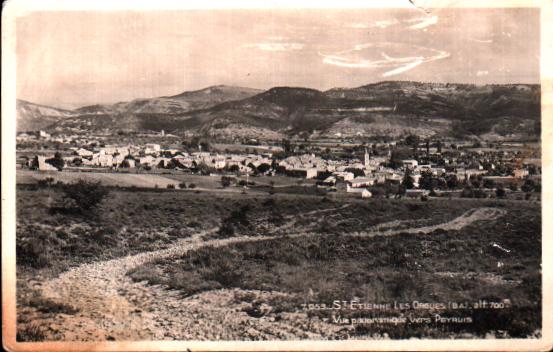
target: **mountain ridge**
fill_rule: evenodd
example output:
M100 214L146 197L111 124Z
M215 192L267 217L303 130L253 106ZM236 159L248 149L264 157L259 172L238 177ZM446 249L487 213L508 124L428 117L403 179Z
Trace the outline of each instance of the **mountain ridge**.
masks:
M220 85L207 87L196 91L183 92L173 96L134 100L107 105L92 105L61 113L58 121L54 121L48 128L58 130L70 128L97 129L108 123L117 129L142 130L164 130L176 133L189 132L219 137L245 136L265 133L275 138L298 134L331 136L350 135L372 136L377 135L397 136L408 133L416 133L424 136L441 135L483 138L502 138L516 135L539 136L540 120L540 86L536 84L481 85L446 83L430 83L407 81L384 81L351 88L333 88L323 91L310 88L281 86L264 90Z

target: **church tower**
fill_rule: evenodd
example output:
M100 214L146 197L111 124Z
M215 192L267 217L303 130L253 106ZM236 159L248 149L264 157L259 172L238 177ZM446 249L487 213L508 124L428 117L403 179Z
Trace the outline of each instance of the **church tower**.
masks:
M370 166L370 155L367 150L367 148L365 148L364 159L364 164L365 168L369 168Z

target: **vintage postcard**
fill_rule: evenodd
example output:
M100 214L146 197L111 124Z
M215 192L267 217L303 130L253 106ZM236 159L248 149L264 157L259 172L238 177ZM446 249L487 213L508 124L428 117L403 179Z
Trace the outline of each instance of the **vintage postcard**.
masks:
M551 350L553 343L551 288L551 170L552 36L553 5L552 1L292 1L118 2L13 0L4 4L2 19L2 203L3 345L9 351L400 350Z

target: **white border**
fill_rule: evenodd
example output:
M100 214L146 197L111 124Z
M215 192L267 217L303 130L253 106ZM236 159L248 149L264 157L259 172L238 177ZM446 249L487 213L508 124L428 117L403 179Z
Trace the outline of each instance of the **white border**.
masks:
M176 342L160 341L81 343L57 342L37 343L15 343L15 111L16 93L15 60L15 19L32 11L87 10L135 10L248 8L252 9L319 8L382 8L386 7L407 8L414 6L407 0L343 0L339 1L319 0L304 0L300 2L291 0L271 1L240 0L226 1L221 0L185 1L158 0L154 1L110 0L82 1L69 0L9 0L4 5L2 16L2 275L3 345L6 350L15 351L82 351L97 350L108 351L133 350L137 351L212 350L229 350L294 351L317 350L324 351L347 350L357 351L366 350L456 350L498 350L509 351L532 350L553 350L553 294L553 283L552 266L553 250L551 236L547 235L552 226L552 189L553 123L553 30L553 1L523 0L469 0L461 1L441 0L414 1L424 7L541 7L542 155L542 210L543 232L542 238L543 278L543 326L541 339L477 340L414 340L366 341L353 340L343 341L273 341L265 342L219 341L215 342L195 341Z

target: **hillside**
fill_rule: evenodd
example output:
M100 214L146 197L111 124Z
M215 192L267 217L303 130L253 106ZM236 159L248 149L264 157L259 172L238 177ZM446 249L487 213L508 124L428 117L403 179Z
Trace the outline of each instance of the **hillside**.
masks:
M277 139L298 134L324 137L365 136L387 136L396 137L411 133L424 137L435 136L447 136L492 139L529 138L539 136L540 126L540 87L536 85L492 85L442 84L392 81L371 84L355 88L336 88L324 91L298 87L275 87L263 92L246 88L218 86L168 97L141 99L110 105L94 105L77 109L49 127L58 130L72 129L164 130L174 133L190 132L217 137L249 137L265 139Z
M181 115L191 111L210 108L220 103L247 98L262 92L256 89L226 86L213 86L201 90L184 92L174 96L143 99L137 99L127 102L121 102L113 104L98 104L86 106L70 111L43 106L21 101L22 108L18 108L18 125L25 126L21 130L32 130L45 128L49 126L53 128L88 128L93 129L106 127L106 123L120 129L159 129L155 126L152 127L148 120L156 121L158 117L169 123L167 127L171 128L171 119L176 115Z
M325 136L373 136L378 135L397 136L412 133L422 136L442 135L462 137L511 138L539 135L540 111L540 88L535 85L496 85L480 86L456 84L434 84L410 82L384 82L350 89L340 88L324 92L300 88L274 88L248 99L220 105L194 115L201 132L220 136L227 129L236 133L237 128L245 135L250 127L264 128L289 134L305 132Z
M18 131L37 130L43 129L54 123L75 115L74 111L65 110L37 104L22 100L17 100L16 105L16 110L17 118L16 127Z

